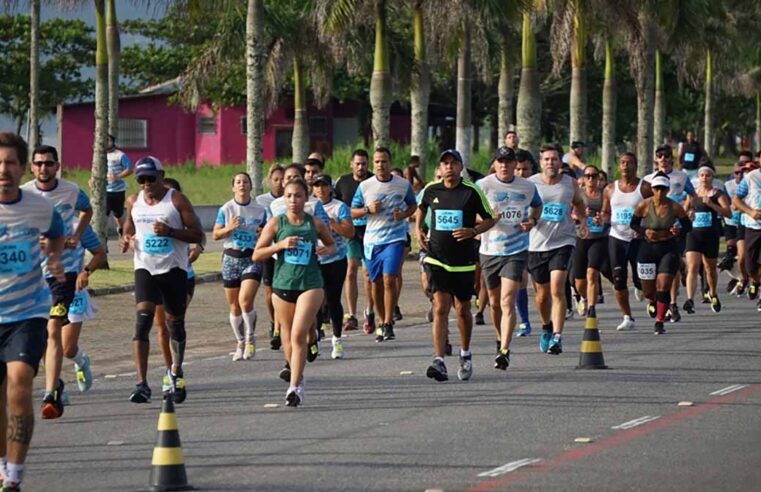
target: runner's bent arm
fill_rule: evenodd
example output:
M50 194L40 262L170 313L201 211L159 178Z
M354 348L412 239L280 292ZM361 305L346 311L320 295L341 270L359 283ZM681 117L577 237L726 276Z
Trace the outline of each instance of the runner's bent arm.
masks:
M166 226L167 231L162 231L163 227L158 227L158 231L154 225L154 230L158 236L167 236L184 242L197 244L202 242L204 234L199 219L195 212L191 203L186 196L179 192L175 192L172 196L172 202L177 209L181 216L184 229L173 229ZM157 223L161 226L166 224Z
M335 254L336 250L336 245L329 228L325 224L320 221L314 221L316 227L319 239L321 240L324 246L320 247L318 254L322 256L329 256Z
M131 212L134 203L137 198L138 194L133 194L128 197L125 204L125 210L126 219L123 226L123 233L119 240L120 248L122 253L126 253L130 247L135 231L134 223L132 219Z
M582 220L582 218L586 217L586 211L585 207L584 202L581 196L581 191L579 187L574 185L574 195L572 200L572 204L577 218L579 218L579 237L583 239L588 235L588 226L586 220Z

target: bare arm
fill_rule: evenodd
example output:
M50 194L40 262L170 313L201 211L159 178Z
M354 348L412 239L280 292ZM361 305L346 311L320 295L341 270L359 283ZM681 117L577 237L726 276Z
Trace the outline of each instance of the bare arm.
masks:
M132 240L135 233L135 226L131 215L131 211L137 197L137 194L133 194L127 198L125 206L126 206L126 219L123 226L123 233L119 240L121 252L126 253L131 246Z
M575 186L574 189L574 196L572 200L572 204L577 218L579 218L579 237L583 239L588 235L588 228L587 221L582 218L586 217L586 212L583 200L581 196L581 190Z
M350 239L354 237L355 232L354 227L351 220L347 218L342 221L336 221L331 219L331 225L333 230L334 230L342 236Z
M177 240L189 243L202 243L204 235L200 221L194 210L192 205L188 199L180 192L175 192L172 196L172 200L173 204L180 214L184 228L182 229L174 229L161 222L154 223L154 233L159 236L167 236Z
M278 217L273 217L267 222L260 235L258 240L252 257L253 261L264 261L270 258L278 252L284 249L279 243L272 244L278 231Z

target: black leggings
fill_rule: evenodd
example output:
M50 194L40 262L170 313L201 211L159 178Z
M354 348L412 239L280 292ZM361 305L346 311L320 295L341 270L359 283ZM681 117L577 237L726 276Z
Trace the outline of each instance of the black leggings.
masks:
M324 287L328 311L332 326L334 336L338 338L342 337L342 327L344 311L341 301L342 292L347 270L347 260L344 258L337 261L320 265L324 283ZM322 309L317 314L319 327L326 320L322 314Z

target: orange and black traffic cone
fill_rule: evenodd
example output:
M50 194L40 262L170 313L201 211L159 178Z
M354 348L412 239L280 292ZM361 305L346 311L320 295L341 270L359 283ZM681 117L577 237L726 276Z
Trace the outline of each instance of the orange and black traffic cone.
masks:
M152 468L150 480L150 490L157 492L194 490L192 486L188 484L184 461L174 408L173 394L165 395L158 423L157 443L154 449L152 463Z
M587 317L581 346L579 363L576 369L607 369L604 360L598 327L598 320L596 316L592 315Z

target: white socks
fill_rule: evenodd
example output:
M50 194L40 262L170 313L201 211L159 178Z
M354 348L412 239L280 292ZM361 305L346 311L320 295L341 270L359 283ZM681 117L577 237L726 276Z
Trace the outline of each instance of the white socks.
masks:
M71 359L77 366L77 367L81 368L85 363L86 352L79 347L77 352Z
M7 462L6 467L5 481L17 484L21 483L23 477L24 465Z
M243 316L236 316L231 313L229 315L230 324L232 328L235 335L236 339L239 343L244 341L243 326L242 327L243 321Z
M254 333L256 325L257 318L257 314L255 310L251 310L251 311L243 314L242 316L246 331L245 338L246 342L254 342Z

